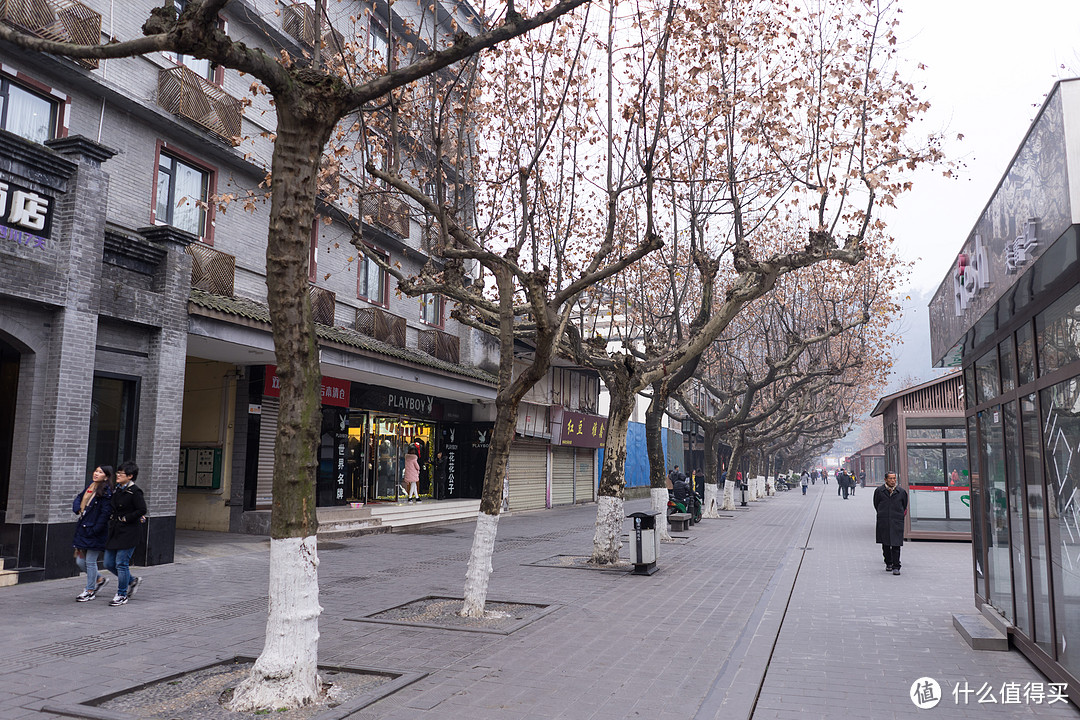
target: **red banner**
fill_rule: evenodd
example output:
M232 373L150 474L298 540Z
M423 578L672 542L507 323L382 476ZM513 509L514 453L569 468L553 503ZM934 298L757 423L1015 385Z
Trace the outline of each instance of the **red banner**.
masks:
M321 404L349 408L350 381L323 376L321 380ZM280 397L280 381L276 372L276 366L267 365L265 375L263 394L269 397Z
M908 490L939 491L970 491L970 486L956 486L934 485L911 485Z

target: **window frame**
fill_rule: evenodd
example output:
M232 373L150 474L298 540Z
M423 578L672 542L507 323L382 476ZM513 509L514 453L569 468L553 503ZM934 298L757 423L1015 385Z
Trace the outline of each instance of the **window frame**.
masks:
M211 200L216 193L217 168L204 162L188 153L171 146L164 141L159 140L156 146L150 207L151 213L151 224L176 226L159 218L157 213L158 189L161 178L161 158L163 154L176 162L180 162L206 175L206 199L207 207L204 214L202 234L197 236L199 241L209 246L214 246L215 206ZM175 206L175 197L171 204Z
M437 293L424 293L420 298L420 321L424 324L431 327L444 328L444 301L443 296ZM433 322L426 317L426 312L428 307L431 303L429 297L434 299L434 303L437 308L438 318L438 322Z
M18 71L13 72L5 67L0 72L0 128L7 130L7 114L10 106L8 90L10 86L14 85L25 92L43 99L51 105L52 113L49 139L67 138L68 132L67 124L70 106L70 97ZM37 142L27 138L23 138L30 142Z
M367 279L367 264L373 262L365 253L361 252L357 269L357 298L367 302L384 308L388 308L388 289L389 283L387 270L378 267L381 287L381 297L376 299L367 296L362 292L361 281ZM390 254L375 246L365 243L366 247L382 257L389 265Z

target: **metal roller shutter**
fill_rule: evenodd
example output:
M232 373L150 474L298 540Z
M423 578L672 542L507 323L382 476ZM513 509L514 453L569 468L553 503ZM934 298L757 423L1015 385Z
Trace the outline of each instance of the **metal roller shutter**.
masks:
M511 451L508 466L509 494L509 509L516 510L538 509L546 507L547 491L547 444L530 444L515 442Z
M574 448L552 447L551 493L553 506L573 504L575 499L574 495L575 487L575 452Z
M596 474L595 465L596 451L591 449L584 449L578 448L576 452L575 471L575 502L581 503L595 501Z
M272 507L272 489L275 445L279 412L279 398L263 397L260 423L258 465L255 505L256 509L266 509Z

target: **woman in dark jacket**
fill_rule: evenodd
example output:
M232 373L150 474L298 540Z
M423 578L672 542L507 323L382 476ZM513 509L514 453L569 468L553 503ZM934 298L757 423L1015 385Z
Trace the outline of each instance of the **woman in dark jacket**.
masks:
M898 486L895 472L888 472L885 477L885 484L875 490L873 501L877 515L876 528L876 541L882 545L883 556L887 571L891 571L895 575L900 575L900 553L904 537L905 516L908 508L908 492L903 488Z
M113 467L106 465L97 467L92 474L92 481L85 490L77 494L74 499L72 509L79 517L77 522L73 540L75 561L81 571L85 572L87 576L85 590L76 598L77 602L85 602L94 599L99 589L107 583L107 578L98 574L98 561L105 549L108 535L108 524L112 509L111 496L115 480Z

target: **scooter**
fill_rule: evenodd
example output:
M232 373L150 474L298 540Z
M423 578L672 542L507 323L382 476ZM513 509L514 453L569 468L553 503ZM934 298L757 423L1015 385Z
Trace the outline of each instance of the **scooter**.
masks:
M669 491L669 498L667 510L667 514L678 513L687 513L691 516L689 522L690 526L701 520L703 511L701 500L694 492L689 480L681 480L673 483L673 489Z

